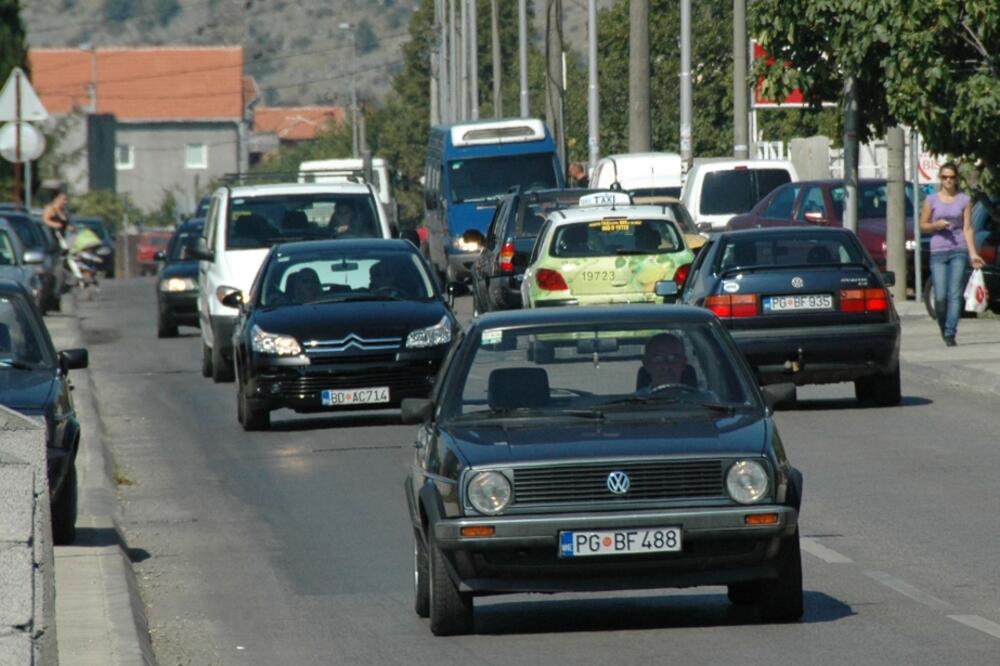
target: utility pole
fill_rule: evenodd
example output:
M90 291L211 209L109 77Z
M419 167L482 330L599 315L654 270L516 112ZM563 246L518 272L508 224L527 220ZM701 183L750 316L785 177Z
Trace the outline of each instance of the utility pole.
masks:
M347 22L343 22L338 25L340 29L348 32L351 42L350 80L351 84L351 112L352 134L352 157L357 158L360 154L359 143L358 120L357 90L356 81L356 49L355 28L353 24Z
M853 76L848 76L845 80L843 107L843 171L845 196L843 206L843 227L857 233L858 223L858 136L859 116L858 103L856 95L856 83Z
M491 20L493 87L493 97L494 117L498 119L502 117L502 78L501 55L499 27L499 19L498 0L491 0Z
M469 78L470 116L472 120L477 120L479 116L478 83L478 33L477 0L468 0L468 32L469 36L468 41Z
M460 114L463 121L468 120L470 116L469 105L469 70L468 66L469 62L468 56L469 44L467 25L468 21L468 0L460 0L460 19L459 21L460 41Z
M921 303L923 299L922 292L923 288L922 279L923 274L922 265L923 261L922 252L921 230L919 224L920 205L919 201L919 134L915 128L910 128L910 135L912 195L912 213L915 245L914 256L914 272L915 302Z
M519 52L520 86L520 116L525 119L530 115L528 94L527 23L527 13L526 0L519 0L518 9L519 33Z
M691 0L680 0L680 118L680 153L682 161L682 166L685 173L690 169L693 159L692 124L692 96L691 73Z
M886 134L887 156L887 201L886 220L887 224L886 241L886 269L895 273L895 284L891 289L893 296L898 304L906 300L907 278L907 261L905 247L905 224L906 210L904 165L905 155L903 129L899 125L888 129Z
M629 68L629 152L646 152L650 150L651 140L650 95L649 26L649 0L629 0L630 22Z
M439 65L440 115L442 123L450 123L452 119L451 107L450 69L451 63L449 49L449 43L447 25L447 12L446 8L447 0L435 0L436 10L439 17L438 27L439 31Z
M545 48L546 64L545 89L545 109L546 119L552 131L560 163L565 168L565 129L563 125L563 98L562 63L563 43L562 20L562 0L547 0L546 11L546 44Z
M588 61L589 65L588 84L588 174L592 174L599 157L599 108L597 62L597 21L596 0L588 0Z
M746 0L733 0L733 93L734 157L738 159L747 159L749 155L748 142L748 120L747 103L748 99L747 70Z
M456 15L455 4L456 0L448 0L448 26L449 54L450 64L449 71L450 81L449 88L451 103L451 122L456 122L460 120L458 58L458 51L456 41L457 28L456 23Z
M441 55L438 41L433 41L430 47L429 107L429 123L431 127L440 123L441 118L440 111L440 77L441 69L440 65ZM440 30L440 0L434 0L434 18L433 29L438 34Z

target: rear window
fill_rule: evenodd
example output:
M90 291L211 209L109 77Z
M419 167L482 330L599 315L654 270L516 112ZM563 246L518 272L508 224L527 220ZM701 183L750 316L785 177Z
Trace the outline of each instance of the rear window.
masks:
M524 204L519 212L521 213L515 221L513 236L519 238L533 238L537 237L548 214L556 210L576 206L582 197L592 194L596 190L582 189L564 191L554 194L543 195L537 200L527 197L528 203Z
M374 200L369 194L347 194L322 193L247 197L236 197L231 200L227 227L226 246L230 249L245 249L268 248L278 243L300 240L343 238L380 238L381 232Z
M733 215L745 213L752 209L755 204L777 187L791 181L790 175L786 169L741 169L706 173L703 183L700 204L700 213L708 215Z
M644 219L607 218L602 220L574 223L559 227L553 235L550 254L555 257L572 258L643 254L659 254L679 251L684 249L678 230L672 221L660 219Z
M867 263L862 249L852 236L845 234L802 234L747 236L727 239L721 249L719 266L721 270L750 267L775 266L838 265L852 263Z
M6 219L13 229L24 246L29 249L44 248L46 244L44 234L37 224L26 217L22 216L5 216L0 219Z

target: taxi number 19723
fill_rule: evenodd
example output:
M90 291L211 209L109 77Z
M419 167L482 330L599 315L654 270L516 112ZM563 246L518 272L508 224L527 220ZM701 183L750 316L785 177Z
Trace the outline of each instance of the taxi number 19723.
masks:
M584 281L610 281L615 279L615 271L596 271L587 270L579 272L579 274Z

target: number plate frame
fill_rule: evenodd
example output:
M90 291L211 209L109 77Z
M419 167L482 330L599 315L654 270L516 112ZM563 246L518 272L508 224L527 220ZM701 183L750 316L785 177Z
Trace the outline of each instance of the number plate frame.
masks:
M342 407L363 404L382 404L390 402L390 392L387 386L336 390L321 390L321 401L324 406Z
M576 530L559 532L558 554L560 558L588 557L614 555L636 555L641 554L682 552L682 529L678 526L609 530Z
M763 309L766 314L793 312L822 312L833 311L834 307L833 298L833 294L790 294L765 297L763 300ZM800 306L795 304L799 300L814 299L822 303L814 306L804 305ZM783 304L789 299L793 300L790 308ZM784 303L778 307L775 307L775 303Z

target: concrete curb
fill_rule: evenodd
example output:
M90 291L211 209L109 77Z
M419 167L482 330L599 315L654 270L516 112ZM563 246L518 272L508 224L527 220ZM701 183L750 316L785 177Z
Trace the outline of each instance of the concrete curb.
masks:
M114 665L120 664L153 666L157 664L150 637L144 607L128 553L128 546L118 522L118 506L114 476L113 454L107 447L106 431L100 415L97 390L90 370L74 371L71 376L79 386L73 397L82 427L81 446L77 459L77 467L80 478L80 514L77 530L84 533L75 545L57 548L57 623L59 630L59 651L62 663ZM63 299L64 312L69 318L67 346L84 346L75 291ZM65 591L61 604L58 595Z

